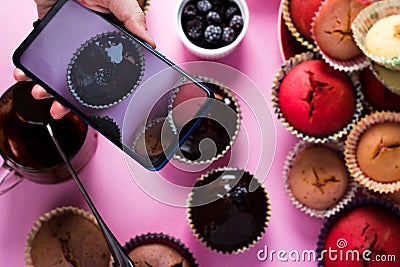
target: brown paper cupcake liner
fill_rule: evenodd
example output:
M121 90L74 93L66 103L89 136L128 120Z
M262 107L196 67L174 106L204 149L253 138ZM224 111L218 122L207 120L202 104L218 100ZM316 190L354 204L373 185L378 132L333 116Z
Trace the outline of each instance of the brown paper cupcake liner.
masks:
M112 31L99 34L91 38L79 47L73 55L68 65L67 72L67 84L70 92L77 101L81 104L88 107L95 109L104 109L115 105L121 102L125 99L132 94L141 81L143 77L145 69L145 62L143 54L138 44L134 40L120 32ZM80 56L84 55L85 50L90 48L90 46L100 39L109 36L117 36L125 40L128 40L132 45L132 49L134 49L138 60L136 64L138 69L138 76L134 84L129 88L122 94L117 97L110 99L102 100L98 103L88 103L88 101L82 98L79 92L78 88L76 88L76 83L73 79L74 66L78 61ZM94 74L95 77L85 77L88 81L83 81L86 83L90 80L91 79L107 79L102 76L113 75L106 72L106 68L101 68L102 72ZM108 82L102 81L105 86ZM98 74L98 78L97 78L96 74Z
M194 203L194 190L190 193L188 198L187 217L192 231L196 238L204 245L208 248L216 252L223 254L236 254L241 253L249 249L255 245L262 237L265 231L268 226L271 214L271 206L270 199L266 190L263 184L258 181L253 175L246 171L242 169L230 167L225 167L221 168L214 169L205 174L202 175L196 183L195 187L200 183L209 179L209 176L215 173L228 171L237 171L242 173L242 177L240 177L236 183L239 183L242 178L244 174L250 175L252 178L248 185L250 188L250 192L254 192L259 186L265 195L266 202L263 203L266 205L266 211L262 229L254 238L252 241L245 245L231 245L235 248L223 249L213 246L206 238L202 237L202 233L197 229L192 214L192 210L197 206L199 206L199 204ZM220 195L218 192L218 198L214 199L210 199L210 202L214 201L223 197L222 193L223 194L228 194L226 187L222 188L216 188L218 189L225 190L225 192L217 191L221 193ZM209 194L215 193L215 189ZM226 179L233 179L231 176ZM216 180L213 180L212 183L216 182ZM261 201L258 205L262 205ZM233 187L229 189L230 191ZM214 197L210 195L209 197Z
M316 53L307 52L296 55L285 62L280 68L277 72L272 83L272 99L274 111L278 118L288 131L289 131L293 134L298 138L302 139L308 142L319 143L331 142L339 140L349 132L359 119L361 117L363 109L363 95L361 91L361 86L358 77L355 73L348 74L353 85L355 91L356 97L356 105L354 114L351 121L343 128L335 133L325 137L317 137L311 136L301 132L293 127L286 119L282 113L279 103L279 89L280 85L287 73L288 73L297 65L304 61L316 59L320 59L320 56Z
M398 95L400 95L400 69L399 71L387 69L384 67L378 64L371 61L370 62L369 67L376 78L389 90L394 93Z
M316 45L318 49L319 54L321 55L325 62L335 69L349 73L361 70L366 67L368 66L368 61L367 57L363 54L361 54L358 56L352 59L348 60L340 60L333 57L324 52L319 46L317 41L315 37L314 30L315 20L324 4L329 0L324 0L326 1L322 2L312 21L311 28L311 33L313 40Z
M381 199L367 198L358 198L334 215L327 219L321 228L318 236L317 243L316 254L318 261L318 267L325 267L323 260L323 256L326 256L327 254L323 255L325 248L326 239L328 236L330 231L335 224L338 219L345 214L353 209L367 205L376 205L388 210L390 212L394 214L400 218L400 210L389 203ZM339 242L340 238L338 241Z
M66 213L71 213L82 217L88 220L98 227L98 223L94 216L90 213L82 209L76 207L70 206L66 206L62 207L59 207L47 212L40 217L34 224L28 235L25 247L24 255L25 259L25 263L27 267L35 267L33 263L32 256L31 257L32 249L32 244L35 237L43 225L44 225L53 218ZM110 260L110 265L112 261L111 253L109 254Z
M379 182L371 178L366 174L362 170L358 163L356 153L359 140L362 134L372 126L380 123L389 122L400 124L400 113L392 112L375 112L367 116L362 119L357 124L351 131L347 137L345 144L344 150L346 165L349 171L351 176L361 185L365 187L374 192L385 193L392 193L400 191L400 180L396 182L386 183Z
M356 182L349 176L348 185L346 191L339 201L329 208L324 210L320 210L311 208L302 203L296 199L291 190L288 183L289 172L296 157L300 152L309 147L317 145L314 143L310 143L302 140L295 144L289 153L284 164L283 176L284 188L287 194L295 207L304 212L312 217L323 218L327 218L335 214L349 203L352 201L358 188ZM323 144L318 144L321 146L325 146L339 153L343 154L343 144L335 142L327 142Z
M182 255L184 259L188 261L190 267L198 267L198 263L197 263L195 258L191 251L178 239L163 233L148 233L146 234L138 235L126 242L123 247L128 254L134 249L142 245L151 244L155 244L153 243L165 245L172 248ZM113 262L113 266L116 267L116 266Z
M229 151L236 139L240 129L241 123L241 112L240 107L237 100L227 87L215 80L207 77L201 76L194 76L203 82L210 83L216 85L222 92L226 96L231 100L235 108L236 115L236 126L235 130L230 138L229 144L219 153L212 157L207 159L193 160L188 159L179 153L179 151L174 155L174 159L184 163L196 165L205 164L209 164L221 158ZM169 111L168 119L175 133L178 131L174 125L172 115L173 103L176 95L179 91L179 85L185 83L187 79L183 79L178 83L177 87L173 91L170 98L168 107Z
M365 55L373 61L383 66L388 69L395 70L400 70L400 55L392 58L381 56L376 55L368 51L365 43L367 34L370 29L376 22L385 17L396 14L400 14L400 2L397 0L387 0L383 1L378 1L370 5L361 11L358 15L353 22L351 26L353 32L353 36L355 41L357 45L362 51Z
M291 17L290 10L290 0L282 0L281 3L281 9L283 18L286 25L289 31L295 38L298 42L309 50L313 52L318 52L318 48L317 47L314 43L309 41L298 31L293 22Z

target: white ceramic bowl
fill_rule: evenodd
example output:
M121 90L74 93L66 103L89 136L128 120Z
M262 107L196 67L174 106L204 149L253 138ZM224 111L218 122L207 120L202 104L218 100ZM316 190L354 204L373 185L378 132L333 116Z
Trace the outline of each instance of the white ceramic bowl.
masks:
M176 10L175 18L178 35L180 39L187 49L195 55L201 58L208 59L218 59L226 56L232 52L239 44L242 40L247 30L249 22L249 12L248 7L245 0L231 0L238 4L239 8L244 22L243 27L240 33L235 40L231 43L227 45L220 48L214 49L209 49L200 47L191 42L186 36L182 26L181 19L182 13L186 3L191 0L183 0L178 3Z

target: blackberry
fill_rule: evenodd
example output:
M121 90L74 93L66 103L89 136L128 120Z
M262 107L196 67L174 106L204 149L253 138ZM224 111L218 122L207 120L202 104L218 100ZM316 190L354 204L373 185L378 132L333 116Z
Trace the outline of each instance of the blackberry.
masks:
M113 77L112 72L110 68L100 68L99 70L95 72L95 81L98 85L102 86L106 85L112 81Z
M235 204L241 205L239 204L244 204L246 193L247 195L248 191L246 187L240 184L237 184L229 193L229 195Z
M201 12L201 13L205 13L211 9L212 7L211 3L207 0L201 0L197 2L197 10Z
M222 30L220 26L210 25L205 29L204 35L206 42L211 43L216 43L221 37Z
M197 14L197 10L195 6L192 4L190 4L186 6L183 11L183 15L185 19L190 20L194 18L195 18L196 14Z
M209 11L206 17L207 22L211 24L219 24L221 22L221 18L219 14L217 12L213 11Z
M234 15L230 21L229 25L232 29L237 30L241 29L243 27L244 21L243 23L243 18L239 15Z
M225 18L228 20L234 15L238 13L238 9L236 7L232 6L225 10Z
M231 43L234 40L235 36L235 32L232 28L228 27L224 27L223 29L222 36L222 40L227 43Z
M189 36L194 39L198 39L202 34L203 29L204 25L203 19L200 17L196 17L196 18L187 22L186 27L186 31Z

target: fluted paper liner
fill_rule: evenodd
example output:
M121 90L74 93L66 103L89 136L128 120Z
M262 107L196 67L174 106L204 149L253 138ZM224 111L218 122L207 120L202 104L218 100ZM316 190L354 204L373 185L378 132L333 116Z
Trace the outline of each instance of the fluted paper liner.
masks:
M287 156L286 160L284 164L283 176L284 188L287 194L295 207L304 212L312 217L323 218L327 218L335 214L349 203L352 201L358 188L356 183L349 174L348 179L348 185L346 191L342 197L333 205L330 208L323 210L314 209L307 206L296 199L291 190L288 183L289 173L296 156L307 148L316 145L316 144L308 142L301 140L293 147ZM343 144L336 142L327 142L323 144L318 144L318 146L325 146L341 154L343 153ZM344 163L344 156L343 158L343 165Z
M189 267L198 267L198 263L197 263L195 258L191 251L178 239L169 235L162 233L148 233L146 234L138 235L126 242L123 247L128 254L135 248L142 245L151 244L157 243L155 244L162 244L172 248L181 254L189 263ZM116 266L113 262L113 266L116 267Z
M400 95L400 70L397 71L395 70L386 69L385 67L380 65L376 63L370 62L369 66L372 72L377 79L390 91L398 95Z
M68 213L74 214L82 217L83 218L88 220L98 227L98 223L94 216L90 213L82 209L76 207L70 206L65 206L63 207L59 207L47 212L40 217L34 224L28 235L25 247L24 256L25 254L25 261L26 267L35 267L33 263L31 254L32 250L32 244L36 234L37 234L43 225L44 225L53 218L59 216L63 214ZM109 254L110 260L110 265L112 261L111 253ZM98 232L101 232L100 227Z
M365 43L367 34L370 29L377 21L390 15L400 14L400 1L396 0L386 0L384 1L378 1L370 5L361 11L358 15L353 22L351 26L353 32L353 36L355 41L357 45L367 57L386 68L393 70L400 70L400 55L392 58L376 55L368 51Z
M325 137L315 137L301 132L293 127L286 119L282 113L279 103L279 93L280 85L287 73L288 73L297 65L304 61L316 59L320 59L320 56L316 53L306 52L294 56L287 60L280 68L277 72L272 83L272 99L274 111L278 118L288 131L289 131L297 137L309 142L318 143L322 143L335 141L339 140L349 132L356 123L360 117L363 109L363 96L361 90L361 86L358 78L356 74L352 73L348 75L353 85L355 92L356 103L355 107L355 111L351 121L343 128L338 131L337 132Z
M379 182L371 178L366 174L362 170L358 163L356 154L357 150L358 143L363 133L371 127L378 124L386 122L396 123L400 124L400 113L392 112L375 112L363 118L351 131L347 137L347 139L345 142L345 150L344 150L346 165L349 171L351 176L361 185L365 187L374 192L385 193L392 193L400 191L400 180L395 182L387 183Z
M191 209L193 197L193 191L189 194L187 208L187 217L191 228L193 233L199 241L203 243L206 247L212 250L222 254L237 254L245 251L249 249L255 245L262 237L265 231L268 226L271 214L271 205L269 197L267 192L263 184L258 181L254 176L245 170L231 167L223 167L214 169L201 176L198 181L203 181L207 179L210 175L216 172L223 172L227 170L232 171L239 171L245 173L250 174L257 183L257 185L262 188L266 198L266 203L260 203L260 205L265 204L267 208L265 216L264 226L263 229L253 241L243 247L239 247L235 250L220 250L212 246L208 241L201 237L201 235L196 228L196 226L193 221L191 217ZM251 184L254 182L252 180Z

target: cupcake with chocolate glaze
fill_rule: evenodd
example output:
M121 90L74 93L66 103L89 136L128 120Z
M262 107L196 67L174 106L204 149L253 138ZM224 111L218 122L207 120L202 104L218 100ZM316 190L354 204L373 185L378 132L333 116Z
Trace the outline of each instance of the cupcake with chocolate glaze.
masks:
M394 193L400 190L400 114L393 112L376 112L367 116L360 121L349 134L345 143L345 160L350 173L360 184L372 191L382 193Z
M93 215L83 210L73 207L57 208L46 213L36 221L30 232L26 243L25 256L26 266L33 267L64 266L101 267L108 267L110 264L110 252L106 241Z
M230 148L234 142L239 132L241 122L239 106L236 99L230 91L224 86L218 82L209 78L199 76L198 78L209 88L213 91L215 99L209 111L183 143L178 151L173 157L180 161L192 164L210 163L222 157ZM171 98L171 102L170 109L180 110L179 106L187 99L183 95L187 94L187 84L181 84L174 92ZM180 119L175 117L174 122Z
M189 197L188 206L188 218L192 229L197 238L201 241L209 248L221 253L236 253L246 250L260 239L268 224L270 215L270 205L268 196L265 190L255 177L248 172L243 170L232 168L222 168L211 171L200 178L196 183Z
M151 266L158 267L197 267L198 265L193 255L187 247L179 240L166 234L158 233L148 233L131 238L128 242L125 243L124 248L127 253L134 263L136 267L147 267Z
M102 134L107 138L110 140L115 141L121 141L121 132L119 127L115 121L111 118L107 116L101 116L97 115L99 116L91 116L90 119L91 123L97 128L102 130Z
M78 102L85 106L98 109L106 108L117 104L129 96L134 90L140 82L144 73L144 58L141 50L139 46L134 40L120 32L107 32L96 36L90 39L77 50L73 56L68 66L67 75L67 81L69 89L72 94Z

